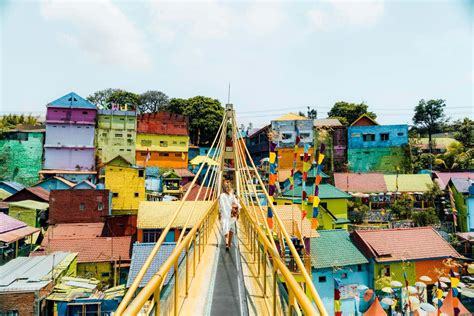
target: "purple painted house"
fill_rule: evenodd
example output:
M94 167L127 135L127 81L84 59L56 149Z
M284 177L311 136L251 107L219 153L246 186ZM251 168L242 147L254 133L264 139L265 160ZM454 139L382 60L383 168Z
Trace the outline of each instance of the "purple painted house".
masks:
M95 149L94 145L95 125L97 110L95 105L73 92L47 104L45 152L44 169L69 170L95 170Z

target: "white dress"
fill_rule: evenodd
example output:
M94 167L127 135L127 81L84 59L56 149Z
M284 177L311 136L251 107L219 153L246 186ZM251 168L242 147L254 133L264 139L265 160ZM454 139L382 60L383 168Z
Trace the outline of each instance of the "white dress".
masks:
M240 211L241 206L236 197L233 193L228 194L226 193L221 193L219 200L219 209L221 217L221 223L224 234L228 234L230 231L234 232L234 225L236 221L236 217L231 217L232 204L237 204Z

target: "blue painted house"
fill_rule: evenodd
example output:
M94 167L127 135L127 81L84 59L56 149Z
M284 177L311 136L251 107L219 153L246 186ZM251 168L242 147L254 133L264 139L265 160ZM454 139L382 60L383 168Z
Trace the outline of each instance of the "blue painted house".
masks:
M246 145L248 150L252 157L255 164L260 166L260 161L265 158L269 158L269 143L268 134L272 126L268 125L260 129L249 132L246 138Z
M23 185L17 182L9 181L1 181L0 184L0 189L1 189L11 194L14 194L21 190L25 188Z
M75 183L61 177L56 176L52 176L54 177L47 178L33 185L33 187L40 187L48 191L49 192L52 190L64 190L69 189L75 185Z
M94 190L96 189L96 185L87 180L83 180L73 186L71 189L75 189L77 190L81 189L90 190L90 189Z
M474 179L464 178L451 178L448 185L452 191L455 204L457 211L457 217L459 229L460 231L469 232L474 232Z
M355 121L348 129L348 159L349 167L352 172L369 172L373 171L393 173L399 168L402 173L408 171L407 164L409 157L407 154L408 148L405 147L408 145L408 125L404 124L398 125L380 125L374 120L364 114Z
M209 153L210 147L209 147L189 146L188 153L188 161L189 161L198 156L205 156ZM210 153L211 158L217 148L213 148L210 152Z
M349 238L349 233L345 230L340 229L336 230L324 230L318 231L320 236L311 238L311 261L313 282L329 314L334 316L334 301L335 279L341 280L341 285L339 289L341 294L341 310L343 315L350 315L355 313L355 297L358 285L363 285L368 286L369 278L369 262L366 258L357 248Z

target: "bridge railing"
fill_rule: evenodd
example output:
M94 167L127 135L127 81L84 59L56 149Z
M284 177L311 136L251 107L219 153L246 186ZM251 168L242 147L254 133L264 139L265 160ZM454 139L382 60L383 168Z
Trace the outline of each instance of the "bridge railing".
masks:
M179 315L180 297L184 298L187 297L191 279L195 276L198 264L200 263L204 250L214 226L217 218L217 201L211 207L192 228L176 247L168 258L162 265L156 274L150 279L146 285L130 303L126 308L122 315L137 315L141 313L148 315ZM164 282L172 267L174 270L174 274L166 289L164 287Z

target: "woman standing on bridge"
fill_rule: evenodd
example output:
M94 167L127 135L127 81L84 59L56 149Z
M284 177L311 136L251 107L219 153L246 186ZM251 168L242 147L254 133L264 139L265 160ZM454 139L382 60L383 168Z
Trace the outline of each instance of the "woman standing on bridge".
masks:
M241 206L238 201L233 191L230 181L226 180L223 186L223 191L219 198L219 214L226 243L226 250L229 250L232 244L232 240L234 233L235 225Z

